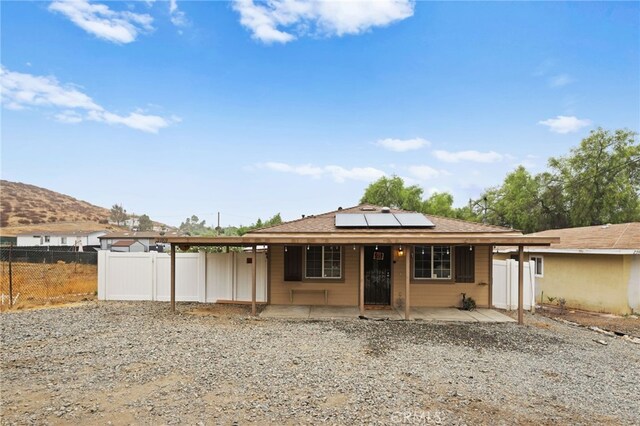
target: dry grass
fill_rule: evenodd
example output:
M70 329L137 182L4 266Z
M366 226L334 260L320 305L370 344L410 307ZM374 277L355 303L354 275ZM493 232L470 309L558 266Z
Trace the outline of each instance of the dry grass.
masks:
M52 264L13 262L11 269L14 301L16 299L15 307L60 301L83 299L96 294L97 288L97 265L71 264L62 263ZM3 296L2 309L8 308L9 282L9 262L0 262L0 292Z

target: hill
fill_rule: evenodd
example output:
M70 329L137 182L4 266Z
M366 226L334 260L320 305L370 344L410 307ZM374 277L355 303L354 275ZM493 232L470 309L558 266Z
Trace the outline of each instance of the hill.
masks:
M95 227L99 225L104 229L108 228L109 209L93 205L87 202L79 200L67 195L36 186L22 183L0 180L0 228L13 227L26 228L35 225L41 226L46 224L65 223L85 223L84 229L88 226Z

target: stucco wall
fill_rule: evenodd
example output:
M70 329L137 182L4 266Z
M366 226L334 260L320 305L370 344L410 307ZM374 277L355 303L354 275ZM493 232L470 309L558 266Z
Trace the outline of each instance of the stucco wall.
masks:
M271 246L269 252L270 284L270 304L291 304L289 290L293 288L310 289L328 289L328 305L338 305L357 306L359 302L359 246L354 251L352 246L348 245L343 247L343 282L328 282L320 280L309 282L284 282L284 246ZM483 307L488 306L489 284L489 247L477 245L474 249L475 257L475 283L469 283L415 283L411 284L411 306L446 307L459 306L461 302L461 293L474 298L478 306ZM392 304L397 307L404 306L406 258L411 254L405 245L404 256L398 256L398 246L392 246ZM319 305L324 303L324 295L317 293L295 293L293 304L306 304Z
M632 262L631 255L562 254L546 253L542 255L544 262L543 277L536 277L537 288L544 293L545 303L548 296L566 299L568 307L599 312L607 312L619 314L632 313L628 301L630 278Z

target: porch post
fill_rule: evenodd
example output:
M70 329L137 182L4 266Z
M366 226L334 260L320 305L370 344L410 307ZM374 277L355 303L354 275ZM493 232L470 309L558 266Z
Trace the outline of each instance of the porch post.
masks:
M364 246L360 245L360 250L359 281L359 305L360 315L364 315L365 311L364 304L364 283L365 279L364 274Z
M257 270L257 250L256 245L253 245L252 250L252 316L256 316L256 292Z
M176 267L176 251L175 244L171 243L171 260L170 264L171 272L170 278L171 282L171 290L170 294L171 304L171 308L172 312L175 312L175 301Z
M405 256L405 320L410 320L410 288L411 266L411 249L407 249Z
M491 309L493 308L493 295L492 297L493 289L493 252L494 246L489 244L489 253L488 258L489 266L488 273L489 277L488 288L488 308Z
M518 247L518 310L518 324L523 324L523 297L524 267L524 247L520 244Z

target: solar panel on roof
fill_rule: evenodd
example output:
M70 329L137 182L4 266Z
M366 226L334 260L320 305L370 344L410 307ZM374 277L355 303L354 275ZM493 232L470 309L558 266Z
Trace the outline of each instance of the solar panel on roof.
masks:
M384 214L364 214L369 227L401 227L400 223L396 219L393 214L387 213Z
M435 227L435 225L427 218L423 214L417 213L395 213L394 216L403 227Z
M335 219L335 227L367 227L367 222L365 219L364 214L359 214L339 213L341 214L336 214Z

